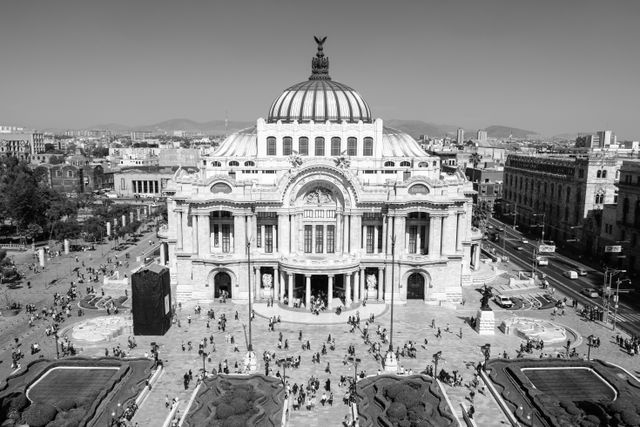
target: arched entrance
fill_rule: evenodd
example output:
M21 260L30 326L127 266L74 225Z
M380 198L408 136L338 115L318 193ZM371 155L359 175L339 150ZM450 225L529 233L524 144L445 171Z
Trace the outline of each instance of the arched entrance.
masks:
M226 291L226 296L231 299L232 295L232 291L231 278L228 273L224 272L218 272L214 278L214 297L217 298L221 297L223 291Z
M421 274L416 272L410 275L407 280L407 299L420 299L424 300L425 296L425 282L424 278Z

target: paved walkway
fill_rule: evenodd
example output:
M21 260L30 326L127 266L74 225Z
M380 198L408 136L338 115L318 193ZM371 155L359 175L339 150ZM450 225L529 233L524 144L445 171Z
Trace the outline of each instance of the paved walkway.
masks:
M365 345L359 331L351 332L347 323L348 311L339 316L332 313L323 313L320 324L294 323L309 316L319 319L309 313L279 309L283 323L277 324L275 332L268 332L268 319L258 314L253 324L253 341L256 352L260 359L264 351L275 352L277 358L299 354L302 360L300 368L286 371L291 382L304 383L313 375L319 378L321 385L329 378L334 396L334 407L318 406L310 411L302 410L291 413L291 426L338 426L349 410L341 401L347 389L338 387L340 376L352 376L355 368L342 362L349 344L356 346L356 356L363 360L357 368L373 376L381 367ZM205 361L208 370L226 360L233 371L235 361L241 365L246 348L244 331L248 318L248 305L216 303L202 307L202 315L194 314L194 305L184 305L177 315L181 327L175 324L165 336L136 337L139 346L130 352L130 356L142 356L149 351L151 341L158 343L160 356L164 362L166 370L133 420L143 426L160 425L168 413L164 403L166 396L179 398L182 413L194 387L193 382L186 391L182 382L183 373L191 369L195 376L202 365L202 358L198 356L197 349L201 339L213 335L216 346L211 362ZM449 308L428 306L419 301L411 301L405 306L396 306L394 310L394 348L410 340L418 344L417 358L401 358L400 363L405 369L420 372L433 363L433 354L441 350L443 359L438 366L449 371L457 370L467 384L472 378L474 365L483 358L481 346L490 342L493 357L506 352L509 357L514 357L521 341L516 336L507 336L498 330L494 336L480 336L469 327L467 319L476 315L481 295L472 286L463 290L465 305ZM605 359L637 373L639 359L622 352L615 344L615 333L599 324L582 320L570 308L565 316L557 316L554 320L575 329L584 336L593 334L601 338L601 347L592 351L592 357ZM492 398L476 393L474 405L476 409L476 419L481 427L507 425ZM224 312L228 320L227 330L239 344L239 352L235 352L232 344L225 342L225 333L217 329L217 322L211 321L207 329L206 311L210 308L215 311L216 319ZM494 306L497 323L504 319L515 315L552 320L551 311L523 310L516 312L502 310ZM389 329L390 312L384 305L371 303L366 308L372 310L384 310L370 327L372 341L378 340L375 330L378 326ZM460 416L460 403L469 406L467 387L446 387L456 414ZM312 353L320 352L330 333L336 341L336 349L321 357L320 364L311 363ZM289 351L277 350L276 345L280 331L289 342ZM88 356L104 355L104 345L86 349L82 354ZM126 335L106 344L110 349L118 345L126 349ZM312 351L302 350L298 335L301 330L304 342L309 339ZM269 317L268 307L256 303L256 312ZM55 353L49 339L43 353L49 357ZM562 348L546 346L545 353L563 352ZM576 348L579 353L586 354L587 348L584 342ZM12 321L4 318L0 326L9 338L4 327ZM187 347L190 340L194 349L182 351L182 342ZM8 373L6 361L0 367L4 376ZM364 307L359 307L362 322L366 319ZM257 370L264 372L265 364L261 359ZM442 338L436 338L437 328L442 330ZM535 351L530 357L538 358L541 354ZM233 320L237 309L240 320ZM435 318L436 327L431 329L431 323ZM331 373L325 372L328 362ZM37 333L33 329L25 332L31 334ZM29 334L22 337L27 343ZM67 265L59 267L65 272ZM69 321L79 321L76 316ZM212 351L209 344L205 351ZM291 316L288 321L282 315ZM61 287L67 289L68 283Z
M385 303L376 301L367 303L364 307L361 303L354 304L337 315L333 310L325 311L316 315L305 309L297 309L289 308L281 304L276 304L269 306L265 303L255 303L251 305L257 316L268 319L272 317L280 316L281 322L290 323L311 324L328 325L343 324L348 321L349 316L355 316L358 312L361 320L365 320L369 318L372 313L376 317L381 315L389 308Z

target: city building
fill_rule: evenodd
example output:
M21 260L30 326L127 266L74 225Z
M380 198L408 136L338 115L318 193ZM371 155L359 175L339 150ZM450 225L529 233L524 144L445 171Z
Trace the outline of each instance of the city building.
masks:
M605 204L614 203L617 199L617 189L618 175L622 160L602 153L578 157L574 155L508 155L504 171L503 205L504 213L515 214L516 224L524 228L536 228L544 233L545 238L555 240L560 244L569 241L569 245L583 251L596 249L596 240L600 232L603 208Z
M477 133L477 139L479 143L486 143L486 142L488 138L487 132L484 130L478 130Z
M102 166L98 165L79 165L63 163L63 164L45 164L37 166L36 171L45 177L45 182L53 189L59 192L69 195L88 193L104 188L104 172Z
M458 128L457 131L457 139L456 141L458 145L463 144L464 142L464 129L460 128Z
M502 200L502 192L504 172L504 167L467 167L464 173L473 184L473 188L476 193L473 197L474 203L485 208L490 212L494 212L494 207L498 201Z
M161 149L154 147L116 147L114 148L109 148L109 157L112 167L120 167L124 168L133 167L142 167L159 166L159 159L158 155Z
M158 153L158 161L160 167L176 167L180 166L185 167L199 167L201 160L201 149L177 148L162 148Z
M616 204L607 205L603 214L602 228L598 248L600 253L604 254L605 263L612 267L627 269L631 273L640 274L640 160L627 160L622 163L620 170L620 178L618 182L618 198ZM621 246L622 252L605 253L605 246Z
M22 131L20 132L4 132L0 133L0 156L12 156L25 161L30 162L32 156L38 153L44 152L44 136L42 133L33 131Z
M117 195L122 198L159 198L163 196L163 192L167 186L167 183L174 174L175 168L168 168L148 167L146 168L128 168L115 171L113 175L114 189Z
M357 91L328 77L329 64L320 41L309 79L288 88L274 100L267 117L257 119L255 126L230 135L211 155L203 157L201 170L195 174L179 169L165 190L168 202L168 228L162 232L161 260L169 263L178 301L211 301L224 291L236 301L269 298L309 308L312 295L323 299L329 308L365 299L390 302L392 295L397 304L413 298L433 304L461 301L461 285L471 283L470 269L479 267L481 233L471 230L472 186L459 171L450 175L441 172L439 159L426 153L410 135L384 126L382 119L374 119L367 103Z
M618 148L618 145L616 135L610 130L605 130L603 131L599 131L594 134L584 135L577 137L575 146L578 148L601 149L614 148Z
M139 141L143 141L149 138L153 135L153 132L149 131L131 131L130 133L130 137L133 142Z

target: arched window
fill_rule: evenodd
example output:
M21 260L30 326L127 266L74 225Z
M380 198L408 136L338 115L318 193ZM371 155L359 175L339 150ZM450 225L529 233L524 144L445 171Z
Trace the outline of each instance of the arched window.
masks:
M395 165L396 164L392 161L388 161L384 163L384 166L387 167L394 167Z
M212 163L211 161L211 166L214 167L221 167L222 165L220 161L213 161Z
M316 137L315 140L315 156L324 156L325 154L325 141L323 137Z
M602 170L598 170L597 173L597 178L601 178L602 176Z
M403 161L400 163L400 167L410 167L411 165L412 164L408 161Z
M71 178L72 176L73 178L73 172L72 170L68 170L67 173L67 177Z
M419 168L428 168L429 166L427 162L420 162L418 165Z
M239 162L237 161L230 161L229 164L230 167L235 167L239 166Z
M357 156L357 139L354 137L349 137L347 140L347 155L350 156Z
M438 163L437 160L434 160L433 162L433 166L436 167Z
M332 137L331 140L331 156L339 156L341 152L341 139L338 137Z
M274 137L267 137L267 153L265 153L269 156L275 156L276 154L276 138Z
M288 156L292 154L292 138L290 137L284 137L283 140L283 155Z
M423 184L416 184L410 187L409 186L408 193L411 194L429 194L429 190L427 186Z
M373 156L373 138L369 137L365 137L364 139L363 148L363 156Z
M299 154L302 156L308 156L309 154L309 139L306 137L300 137L299 140Z
M602 178L606 178L607 176L607 170L602 170Z
M255 166L255 163L252 161L245 161L244 164L245 167L251 167Z

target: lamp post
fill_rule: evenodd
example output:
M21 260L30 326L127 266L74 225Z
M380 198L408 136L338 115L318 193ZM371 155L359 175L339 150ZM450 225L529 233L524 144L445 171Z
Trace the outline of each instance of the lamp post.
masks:
M354 356L350 356L346 359L353 364L354 368L354 374L350 392L350 398L351 402L355 401L356 390L357 376L357 369L358 365L361 361L361 359Z
M248 287L248 298L249 302L248 306L249 310L249 319L248 324L249 330L249 334L248 351L252 351L252 295L251 290L252 286L251 279L252 274L251 273L251 243L248 238L246 243L247 253L247 257Z
M439 351L433 354L434 369L434 373L433 378L436 379L437 379L438 375L438 363L439 361L442 357L442 351Z
M54 330L53 334L55 339L56 351L56 359L59 359L59 355L58 340L58 335L57 330Z
M390 372L397 372L397 359L393 349L393 332L394 310L395 279L395 233L391 238L392 257L391 272L391 298L390 321L390 329L389 348L385 357L385 371Z
M206 375L206 368L205 361L207 354L206 354L203 349L202 354L202 361L203 379Z

